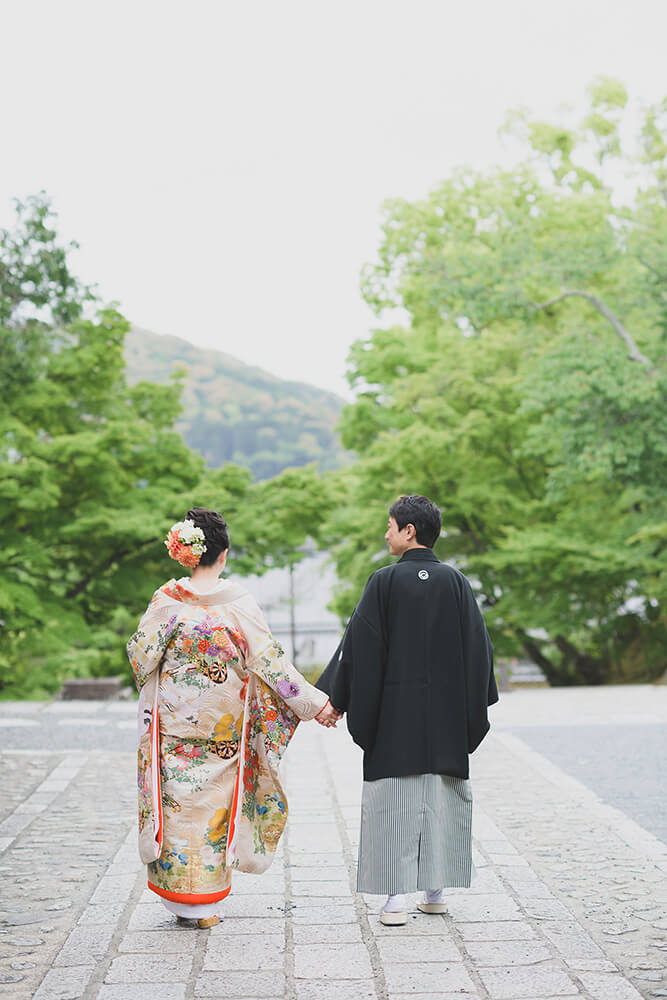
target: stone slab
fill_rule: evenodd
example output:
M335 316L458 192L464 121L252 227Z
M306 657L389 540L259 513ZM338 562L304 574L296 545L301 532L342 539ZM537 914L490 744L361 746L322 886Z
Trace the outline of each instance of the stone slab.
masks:
M264 876L236 875L226 918L209 932L181 926L152 893L135 902L142 878L136 847L133 753L114 753L115 768L102 788L98 778L109 754L84 753L2 758L20 763L23 777L9 783L9 797L1 815L32 820L11 842L0 863L13 903L2 912L0 950L12 1000L77 998L111 1000L192 1000L196 987L212 999L264 996L283 1000L282 962L293 972L292 958L281 950L293 940L305 977L288 980L293 1000L366 1000L376 1000L376 990L361 934L369 927L373 936L369 951L388 969L385 999L446 1000L454 996L490 1000L476 969L481 969L492 987L491 1000L513 1000L562 997L584 994L590 1000L638 1000L639 994L667 1000L664 957L667 952L667 922L660 907L667 899L667 850L552 764L545 771L538 754L527 755L518 737L492 732L472 761L476 799L474 855L480 871L470 890L448 890L449 913L443 917L412 912L404 928L383 928L377 916L383 897L358 897L350 891L349 873L353 873L360 771L359 751L344 737L303 726L297 735L305 751L286 787L293 809L290 828L271 870ZM187 956L185 975L165 982L129 981L82 986L81 974L122 973L124 960L158 959L161 965ZM111 721L100 708L96 727L79 727L76 738L84 747ZM473 982L448 986L441 973L464 968ZM261 981L268 951L279 964L268 985ZM35 878L46 842L54 863ZM66 714L42 718L58 738L65 735L57 723ZM344 959L350 949L365 961L362 971ZM319 963L316 947L339 959ZM334 834L340 841L335 851L321 845ZM25 739L20 727L6 732L8 739ZM21 944L21 935L35 935L36 945ZM333 978L364 971L358 979ZM310 968L302 956L314 951ZM285 883L293 890L285 904ZM121 934L112 933L122 918Z
M267 998L282 997L284 993L284 977L282 973L272 972L268 975L264 976L251 972L228 971L224 973L212 972L205 972L200 975L195 983L194 996L198 998L224 998L228 1000L244 998Z
M618 972L617 967L611 962L605 959L586 958L572 959L564 958L565 964L575 972Z
M333 869L346 868L345 860L340 846L335 850L324 852L320 851L314 852L309 850L303 851L290 844L290 864L286 867L293 871L302 867L307 868L314 868L320 871L324 874L328 869Z
M384 968L386 984L389 992L398 993L428 992L432 993L453 992L475 992L475 987L463 963L405 963L387 963Z
M186 983L179 983L152 985L145 983L135 984L104 984L97 993L96 1000L185 1000Z
M542 932L560 953L569 960L580 959L603 958L604 954L601 949L579 925L569 922L565 924L545 921L542 925Z
M466 950L477 967L492 966L529 965L547 960L552 957L550 950L540 941L521 941L483 942L466 942Z
M571 919L571 913L562 903L555 899L531 899L525 900L524 911L528 917L537 920L566 920Z
M203 971L222 971L232 969L236 971L282 970L285 956L285 941L284 934L276 935L266 935L258 934L253 937L246 936L242 939L238 937L226 938L219 936L208 940L204 958Z
M76 1000L83 996L94 970L93 965L68 968L61 968L49 970L33 996L33 1000Z
M295 986L297 1000L378 1000L373 980L333 980L329 981L315 980L297 980Z
M594 1000L641 1000L641 994L622 976L618 974L592 973L582 972L579 976L584 987ZM653 995L661 995L654 992Z
M90 905L84 910L79 919L78 923L82 926L105 924L111 925L115 925L119 919L125 907L125 903L116 903L114 904L96 904Z
M357 918L354 906L351 902L347 904L338 904L306 905L295 907L291 912L292 920L298 924L328 924L357 923Z
M326 899L331 897L344 898L351 897L352 893L350 887L348 879L344 881L318 881L314 882L298 881L294 881L292 884L291 896L296 900L302 897L313 897L317 899Z
M54 966L73 966L93 964L105 957L115 930L115 925L101 924L86 926L76 926L69 935L63 947L55 959Z
M193 953L199 934L198 929L176 925L173 929L149 931L132 931L125 934L118 946L119 952L155 954L184 953Z
M90 904L108 904L127 901L132 891L137 880L137 875L132 874L121 876L104 876L98 884L90 899Z
M493 968L478 968L477 971L492 1000L537 1000L541 998L561 997L578 995L579 991L570 977L556 967L528 967L513 966Z
M210 939L233 936L252 936L257 934L278 935L284 935L285 921L285 916L276 917L272 916L262 917L225 917L209 931Z
M192 965L192 956L184 952L174 954L162 955L127 954L123 955L113 960L105 978L105 983L122 983L135 984L139 982L144 982L154 984L187 981Z
M132 931L139 930L167 930L177 926L177 921L175 916L167 911L165 907L160 904L149 903L151 904L138 904L135 908L129 921L128 930Z
M225 920L237 917L273 917L285 915L285 900L283 894L261 895L257 894L237 895L231 894L224 902L224 914Z
M99 700L116 698L120 694L123 687L123 679L120 675L96 678L69 678L62 684L61 696L64 701L73 700Z
M451 936L441 934L424 936L412 935L405 937L396 935L378 940L377 944L383 963L394 962L405 962L409 963L420 962L463 962L463 957Z
M285 891L285 880L284 875L280 872L273 873L273 869L271 869L271 873L267 875L261 876L243 875L242 877L234 876L232 895L245 895L259 893L263 895L284 895Z
M330 851L335 852L340 850L341 842L340 836L335 828L331 825L302 824L291 827L289 835L290 853L298 852L317 854Z
M480 1000L478 992L472 993L467 991L463 993L459 991L455 992L438 992L437 993L429 992L392 993L388 994L388 1000Z
M356 923L330 924L293 924L293 937L296 944L321 943L326 943L333 947L340 943L361 943L362 939L360 925Z
M299 882L317 882L321 883L333 881L336 882L347 882L348 876L348 870L344 865L332 866L328 867L324 866L313 866L305 865L290 865L291 877L293 885Z
M478 921L501 921L517 919L522 919L522 915L515 901L505 893L472 895L465 897L448 898L447 903L448 910L455 921L473 922Z
M294 945L296 979L331 979L338 980L371 978L372 974L368 953L364 944L348 943L338 943L334 949L330 944L318 944L311 943L304 945Z
M534 940L536 936L534 929L526 922L522 920L515 920L511 921L494 921L470 923L456 922L456 929L465 942L470 941L497 941L520 940Z

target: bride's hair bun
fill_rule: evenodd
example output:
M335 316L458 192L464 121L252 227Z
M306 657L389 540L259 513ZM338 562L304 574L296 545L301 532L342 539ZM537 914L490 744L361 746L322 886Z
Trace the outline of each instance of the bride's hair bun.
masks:
M198 564L202 566L214 565L221 552L229 548L230 544L229 530L226 522L220 513L204 507L193 507L186 513L186 518L194 523L204 534L206 550L202 555Z

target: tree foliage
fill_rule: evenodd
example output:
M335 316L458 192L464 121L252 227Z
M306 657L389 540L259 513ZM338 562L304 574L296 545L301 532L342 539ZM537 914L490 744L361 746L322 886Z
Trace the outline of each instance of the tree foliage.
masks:
M402 308L407 322L374 331L369 340L355 343L350 356L350 381L359 394L342 416L343 443L360 457L346 475L348 502L338 507L329 525L341 577L347 581L336 602L348 614L370 569L387 558L380 549L387 508L397 493L424 492L442 506L445 530L439 545L440 556L455 560L475 582L499 651L526 654L539 663L553 683L599 683L610 679L653 678L665 669L665 493L667 486L667 403L665 369L666 240L665 147L656 124L666 108L645 108L638 147L622 148L620 125L627 97L620 83L602 79L590 88L590 110L577 130L511 115L508 127L526 143L527 159L514 170L457 171L421 202L387 202L379 258L364 274L363 295L379 314ZM634 169L637 185L631 201L621 202L606 178L614 160Z
M65 677L126 672L125 640L156 586L177 571L162 543L169 526L196 503L222 510L232 526L234 573L260 573L269 565L284 565L285 547L274 548L281 530L266 503L265 486L253 483L250 471L234 465L207 471L203 457L189 449L173 425L180 411L178 378L163 386L143 381L128 386L125 376L124 341L130 324L115 309L99 308L90 290L81 286L68 268L69 247L60 245L48 199L41 195L18 207L17 230L0 233L0 353L3 383L0 398L0 523L3 539L4 570L0 583L0 689L5 695L44 694L57 689ZM320 493L319 476L313 467L283 474L282 486L292 483L294 498L306 512L309 493ZM308 513L286 533L290 545L302 544L314 525Z
M193 503L219 508L230 522L233 572L243 575L297 562L309 537L334 552L342 585L334 603L343 617L350 612L370 571L388 560L382 541L389 503L400 493L425 492L443 508L444 529L437 552L461 566L475 584L499 653L529 655L555 684L655 678L665 669L667 426L665 339L667 331L667 101L643 109L636 144L624 140L625 89L616 81L601 78L591 86L588 111L579 125L534 121L525 113L509 115L506 128L524 143L525 160L513 170L456 171L421 202L388 201L377 262L363 274L363 293L384 323L350 351L350 380L357 397L341 416L343 444L359 456L354 464L322 476L308 460L322 457L332 401L307 425L299 407L282 408L279 421L297 428L281 452L276 429L237 410L217 372L188 382L187 411L205 436L220 429L219 400L232 454L241 455L247 433L258 474L280 473L259 483L238 463L210 469L177 431L185 375L162 359L156 385L124 367L128 322L76 279L45 195L17 204L16 227L0 233L0 512L5 558L0 588L0 692L5 696L54 692L65 677L124 672L124 641L156 585L178 572L161 543L168 529ZM631 197L621 198L612 180L622 172L635 179ZM303 467L283 470L285 453ZM257 409L269 413L262 384ZM396 308L404 320L386 325Z

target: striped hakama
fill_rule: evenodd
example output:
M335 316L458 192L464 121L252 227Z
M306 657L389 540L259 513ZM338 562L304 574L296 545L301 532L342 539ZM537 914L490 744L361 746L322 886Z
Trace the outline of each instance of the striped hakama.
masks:
M399 894L450 887L469 887L473 873L472 858L472 792L469 780L436 774L401 776L363 782L357 891L373 894Z

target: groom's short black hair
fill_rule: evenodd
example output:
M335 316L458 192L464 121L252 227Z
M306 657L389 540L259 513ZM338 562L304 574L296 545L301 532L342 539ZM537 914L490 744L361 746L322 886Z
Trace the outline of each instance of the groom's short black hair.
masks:
M392 504L389 514L396 522L400 531L408 524L414 524L416 535L416 539L419 544L432 548L440 535L442 523L441 513L438 507L426 497L419 495L406 495L401 497Z

